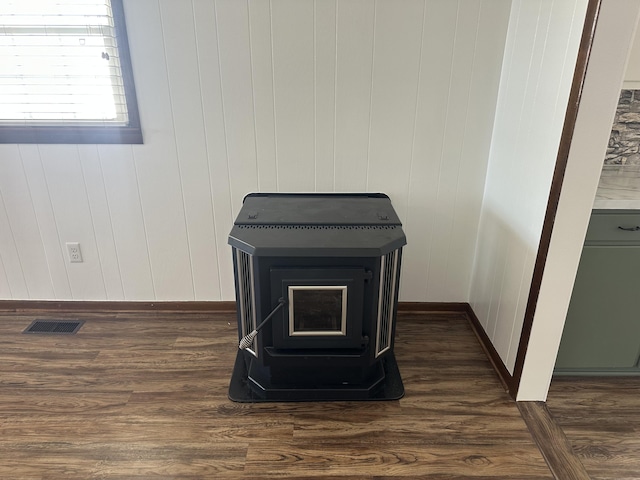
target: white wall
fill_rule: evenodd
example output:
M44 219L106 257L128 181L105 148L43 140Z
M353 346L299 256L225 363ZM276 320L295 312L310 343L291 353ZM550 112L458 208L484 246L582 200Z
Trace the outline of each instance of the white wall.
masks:
M125 0L125 10L145 144L137 146L89 145L0 145L0 299L233 300L232 265L226 238L244 195L252 191L383 191L389 193L405 227L409 242L404 259L401 301L467 301L510 4L508 0L313 1L309 0ZM68 264L63 246L68 241L80 241L85 263Z
M513 372L535 260L545 212L587 4L587 0L542 1L514 0L511 12L487 176L470 297L470 303L507 368Z
M603 0L601 7L587 70L560 198L540 290L517 399L523 401L545 401L551 380L585 236L620 93L627 58L640 13L640 0Z

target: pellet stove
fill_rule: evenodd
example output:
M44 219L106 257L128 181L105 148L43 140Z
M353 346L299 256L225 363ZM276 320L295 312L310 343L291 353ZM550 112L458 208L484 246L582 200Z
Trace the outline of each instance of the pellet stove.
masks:
M381 194L274 194L254 193L247 195L229 236L234 259L238 330L240 343L229 389L229 399L240 402L337 400L388 400L403 397L404 389L393 351L401 252L407 240L388 196Z

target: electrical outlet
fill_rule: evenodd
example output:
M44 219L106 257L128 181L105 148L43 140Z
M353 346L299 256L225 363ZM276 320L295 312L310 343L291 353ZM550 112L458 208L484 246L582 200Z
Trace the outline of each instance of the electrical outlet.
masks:
M77 242L67 242L66 245L70 264L71 263L79 263L83 262L83 260L80 248L80 244Z

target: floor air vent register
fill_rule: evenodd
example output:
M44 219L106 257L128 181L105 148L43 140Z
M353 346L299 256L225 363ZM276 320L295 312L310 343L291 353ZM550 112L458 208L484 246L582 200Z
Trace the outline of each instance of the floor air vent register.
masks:
M28 334L57 335L72 335L76 333L84 323L84 321L52 320L35 320L21 333Z
M250 194L245 199L229 237L233 252L238 320L239 347L229 389L229 398L241 402L337 400L388 400L402 398L404 389L393 351L401 257L406 240L401 224L389 198L383 194Z

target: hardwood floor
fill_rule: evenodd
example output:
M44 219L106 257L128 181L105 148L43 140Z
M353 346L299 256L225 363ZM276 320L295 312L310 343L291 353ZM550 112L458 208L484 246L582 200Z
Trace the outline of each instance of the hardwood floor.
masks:
M516 403L534 439L556 479L565 480L590 480L590 476L575 453L564 432L553 418L544 402L527 401Z
M640 479L640 377L555 377L552 383L546 404L556 421L561 426L573 448L592 478L603 480Z
M227 400L227 390L237 344L235 315L222 313L137 312L98 315L75 312L52 317L86 319L78 334L71 336L45 336L20 334L34 318L48 318L41 314L0 314L0 479L85 479L200 478L223 479L294 478L376 479L407 478L453 479L458 478L553 479L516 406L504 390L472 332L464 314L403 313L399 319L395 350L407 394L400 401L380 402L281 403L239 404Z

